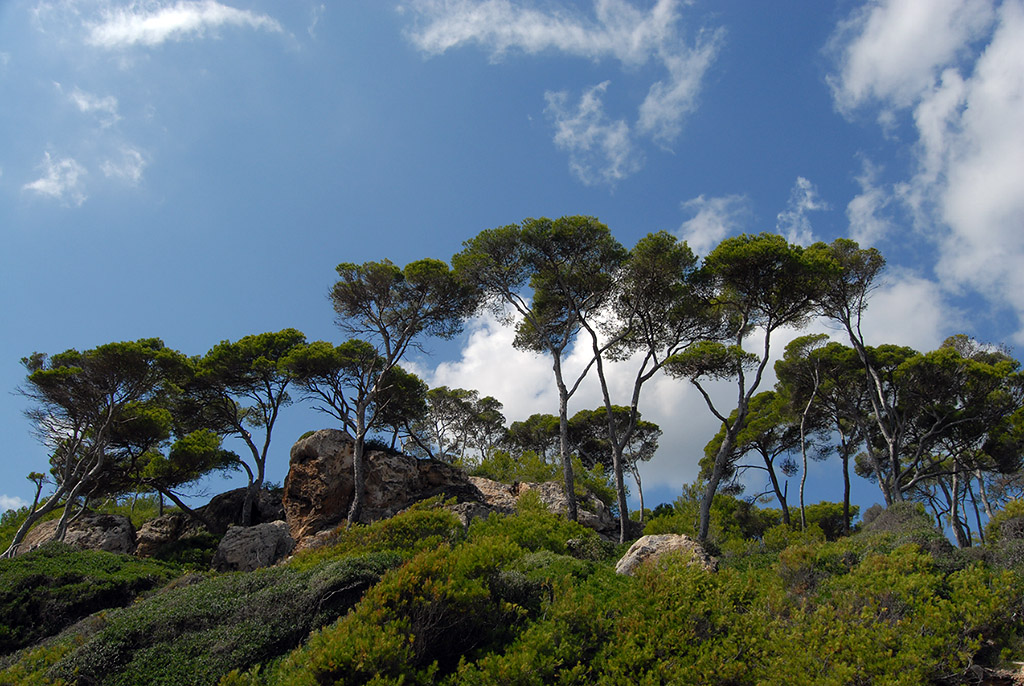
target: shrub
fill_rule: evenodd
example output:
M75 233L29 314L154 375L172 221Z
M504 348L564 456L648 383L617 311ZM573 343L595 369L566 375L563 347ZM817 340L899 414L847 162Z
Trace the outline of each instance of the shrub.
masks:
M304 646L279 664L270 680L274 683L391 684L430 684L457 667L461 658L489 652L511 640L529 610L514 601L522 590L501 573L504 566L521 556L523 550L503 536L488 536L451 548L447 545L422 553L384 577L341 622L314 634Z
M571 521L561 514L552 513L541 501L539 495L531 490L521 495L517 503L517 512L512 515L491 514L487 519L474 519L467 534L470 540L493 536L505 536L522 548L529 551L547 550L560 554L578 553L582 557L593 557L612 552L613 548L604 548L596 532L576 522Z
M297 554L293 564L302 569L310 568L324 561L355 552L371 552L392 551L407 559L422 551L433 549L444 543L455 543L463 537L463 525L454 513L444 507L444 503L438 496L416 504L396 516L366 525L355 525L349 528L339 528L317 548Z
M148 685L208 684L235 668L247 668L293 650L313 629L333 621L354 605L369 586L400 561L395 554L377 553L326 562L313 569L301 570L289 565L215 577L192 578L189 583L158 593L133 606L108 613L105 627L52 668L51 676L80 682L119 686L131 684Z
M175 567L158 561L146 560L100 551L82 551L61 543L52 542L18 557L0 560L0 653L7 653L54 634L84 617L102 609L127 605L140 594L163 584L179 573Z

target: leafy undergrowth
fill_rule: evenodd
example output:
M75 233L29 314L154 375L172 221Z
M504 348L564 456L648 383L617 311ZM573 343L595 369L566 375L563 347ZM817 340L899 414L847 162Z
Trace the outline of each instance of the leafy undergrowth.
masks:
M32 644L59 631L82 618L99 610L127 605L140 594L164 584L178 574L176 567L153 560L142 560L100 551L81 551L61 543L50 543L15 559L0 559L0 655Z
M465 532L437 501L374 525L337 533L332 544L300 556L285 565L248 574L185 577L131 607L105 613L85 636L80 632L27 651L0 676L0 683L201 684L244 686L351 684L488 684L971 684L969 668L1021 657L1024 584L1018 568L1006 568L995 553L956 551L915 512L894 510L850 537L828 542L821 532L776 529L758 541L724 543L721 570L713 575L671 557L641 568L635 577L616 576L612 568L620 550L599 541L594 533L549 512L527 498L516 515L477 520Z

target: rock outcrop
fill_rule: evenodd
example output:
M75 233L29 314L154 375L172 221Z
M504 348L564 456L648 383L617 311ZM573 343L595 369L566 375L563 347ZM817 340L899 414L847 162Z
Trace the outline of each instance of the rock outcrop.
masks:
M707 554L698 542L684 535L676 534L644 535L632 545L627 552L618 562L616 566L616 573L627 575L632 575L639 566L649 561L653 561L670 554L683 556L689 564L698 566L709 572L717 571L717 560Z
M139 529L136 536L137 543L135 553L138 557L151 557L167 546L179 540L199 535L207 530L184 512L171 512L144 523Z
M64 542L77 548L103 550L109 552L131 554L136 548L136 532L129 518L123 515L103 514L86 512L69 522ZM50 520L37 525L28 533L19 548L19 553L27 552L51 540L58 525L58 520Z
M136 556L148 557L179 540L199 535L207 531L206 527L184 512L177 511L163 515L143 524L137 533ZM230 526L241 524L242 509L247 488L243 487L214 496L208 504L196 509L215 529L209 533L225 532ZM284 520L284 511L279 491L261 489L254 500L251 524L258 524Z
M292 447L289 472L284 485L283 506L292 537L299 541L327 529L335 527L345 521L353 496L353 482L352 471L354 440L344 431L325 428L301 439ZM446 463L434 460L421 460L400 454L371 450L367 452L366 486L360 522L367 523L392 516L418 501L438 495L464 502L481 502L483 497L462 470Z
M281 520L247 527L233 526L228 529L221 540L211 566L218 571L252 571L259 568L270 566L287 557L295 547L295 541L291 536L286 521Z
M513 512L519 498L528 491L535 491L540 499L551 511L564 514L568 514L568 506L563 485L558 482L545 482L541 483L521 482L510 485L480 477L468 477L470 481L481 493L484 503L499 512ZM596 531L607 538L617 540L618 534L618 523L603 502L592 495L577 499L578 522Z

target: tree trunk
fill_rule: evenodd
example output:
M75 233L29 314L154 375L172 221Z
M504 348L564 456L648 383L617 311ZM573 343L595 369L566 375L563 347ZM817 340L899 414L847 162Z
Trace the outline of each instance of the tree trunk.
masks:
M353 449L353 496L348 515L347 528L358 522L361 515L364 499L366 473L365 456L365 436L367 432L365 415L366 407L359 407L356 413L356 434Z
M776 474L771 461L768 457L761 455L764 459L769 477L771 483L782 511L783 524L790 526L790 513L786 497L782 491Z
M567 512L568 518L573 521L578 521L578 513L575 493L573 468L569 451L568 426L568 391L563 381L560 356L555 354L553 366L559 393L559 423L560 457L562 462Z
M59 487L56 492L48 498L41 508L37 509L35 502L26 519L19 528L6 551L0 557L1 558L10 558L15 556L20 545L26 535L33 525L45 515L59 507L60 499L65 489Z
M622 461L622 451L620 446L613 446L613 468L618 507L619 511L619 543L621 544L626 542L628 535L629 516L624 483Z

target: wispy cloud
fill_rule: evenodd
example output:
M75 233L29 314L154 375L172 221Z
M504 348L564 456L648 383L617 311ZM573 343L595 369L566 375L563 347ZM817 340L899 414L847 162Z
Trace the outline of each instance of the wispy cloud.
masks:
M118 101L116 97L110 95L101 97L84 91L76 86L67 98L83 113L97 115L102 126L111 126L121 119L118 113ZM63 92L62 86L58 82L57 88Z
M553 53L599 61L608 58L619 62L631 79L639 66L651 63L662 66L666 76L651 84L643 101L637 107L637 120L632 126L624 120L611 121L603 111L602 97L608 88L608 80L586 91L573 115L564 92L546 93L549 112L555 113L555 143L570 153L570 168L586 183L611 183L636 172L641 166L635 153L638 136L647 137L665 148L680 136L686 116L695 109L702 81L717 53L723 35L718 31L700 32L696 40L687 42L680 30L682 0L658 0L651 7L642 9L625 0L593 0L591 16L577 9L534 5L503 0L409 0L401 7L414 18L408 37L422 51L433 56L461 46L476 45L489 52L495 62L514 52L532 55ZM582 163L578 146L568 144L564 122L582 117L598 126L586 125L586 130L612 147L600 163L591 155ZM591 152L600 146L591 145L587 150Z
M89 26L88 43L108 49L122 48L137 45L154 46L169 41L178 41L205 36L208 32L224 26L242 27L273 32L283 32L282 27L276 20L269 16L231 7L212 0L191 1L181 0L174 4L144 4L134 3L126 7L106 11L100 21Z
M799 176L794 183L786 209L777 215L777 231L785 234L789 242L807 246L814 241L814 234L808 214L812 212L830 210L828 203L821 199L815 186L806 178Z
M547 104L546 113L554 120L556 131L554 139L556 145L569 153L570 167L575 175L586 184L603 183L613 184L635 172L641 165L641 156L635 148L628 124L622 120L610 120L605 114L601 98L610 82L606 81L585 91L576 106L570 105L568 93L562 92L545 94Z
M125 146L119 151L119 155L115 158L109 158L102 163L101 169L106 177L120 180L131 185L138 185L141 180L147 161L141 152L133 148Z
M879 185L878 178L880 170L865 157L862 161L862 173L856 177L861 192L848 203L846 210L851 238L864 246L873 246L889 235L895 228L894 224L887 214L888 209L896 202L892 190Z
M840 27L832 44L839 62L831 81L836 105L842 110L876 108L883 125L890 126L894 117L902 117L916 137L911 150L915 166L909 176L888 190L872 183L866 204L902 203L914 219L919 236L931 237L941 253L936 276L950 290L969 287L1013 308L1018 316L1018 342L1024 343L1024 249L1024 164L1024 130L1019 123L1024 120L1024 4L1018 1L1001 2L938 0L934 2L872 2Z
M732 195L708 198L702 195L682 203L682 209L694 216L682 223L676 234L686 242L697 255L706 255L727 236L739 230L751 215L749 200L745 195Z
M72 158L53 159L49 152L45 152L43 161L39 167L42 171L42 176L38 179L24 185L23 189L79 206L87 199L82 186L82 180L87 173L85 168Z

